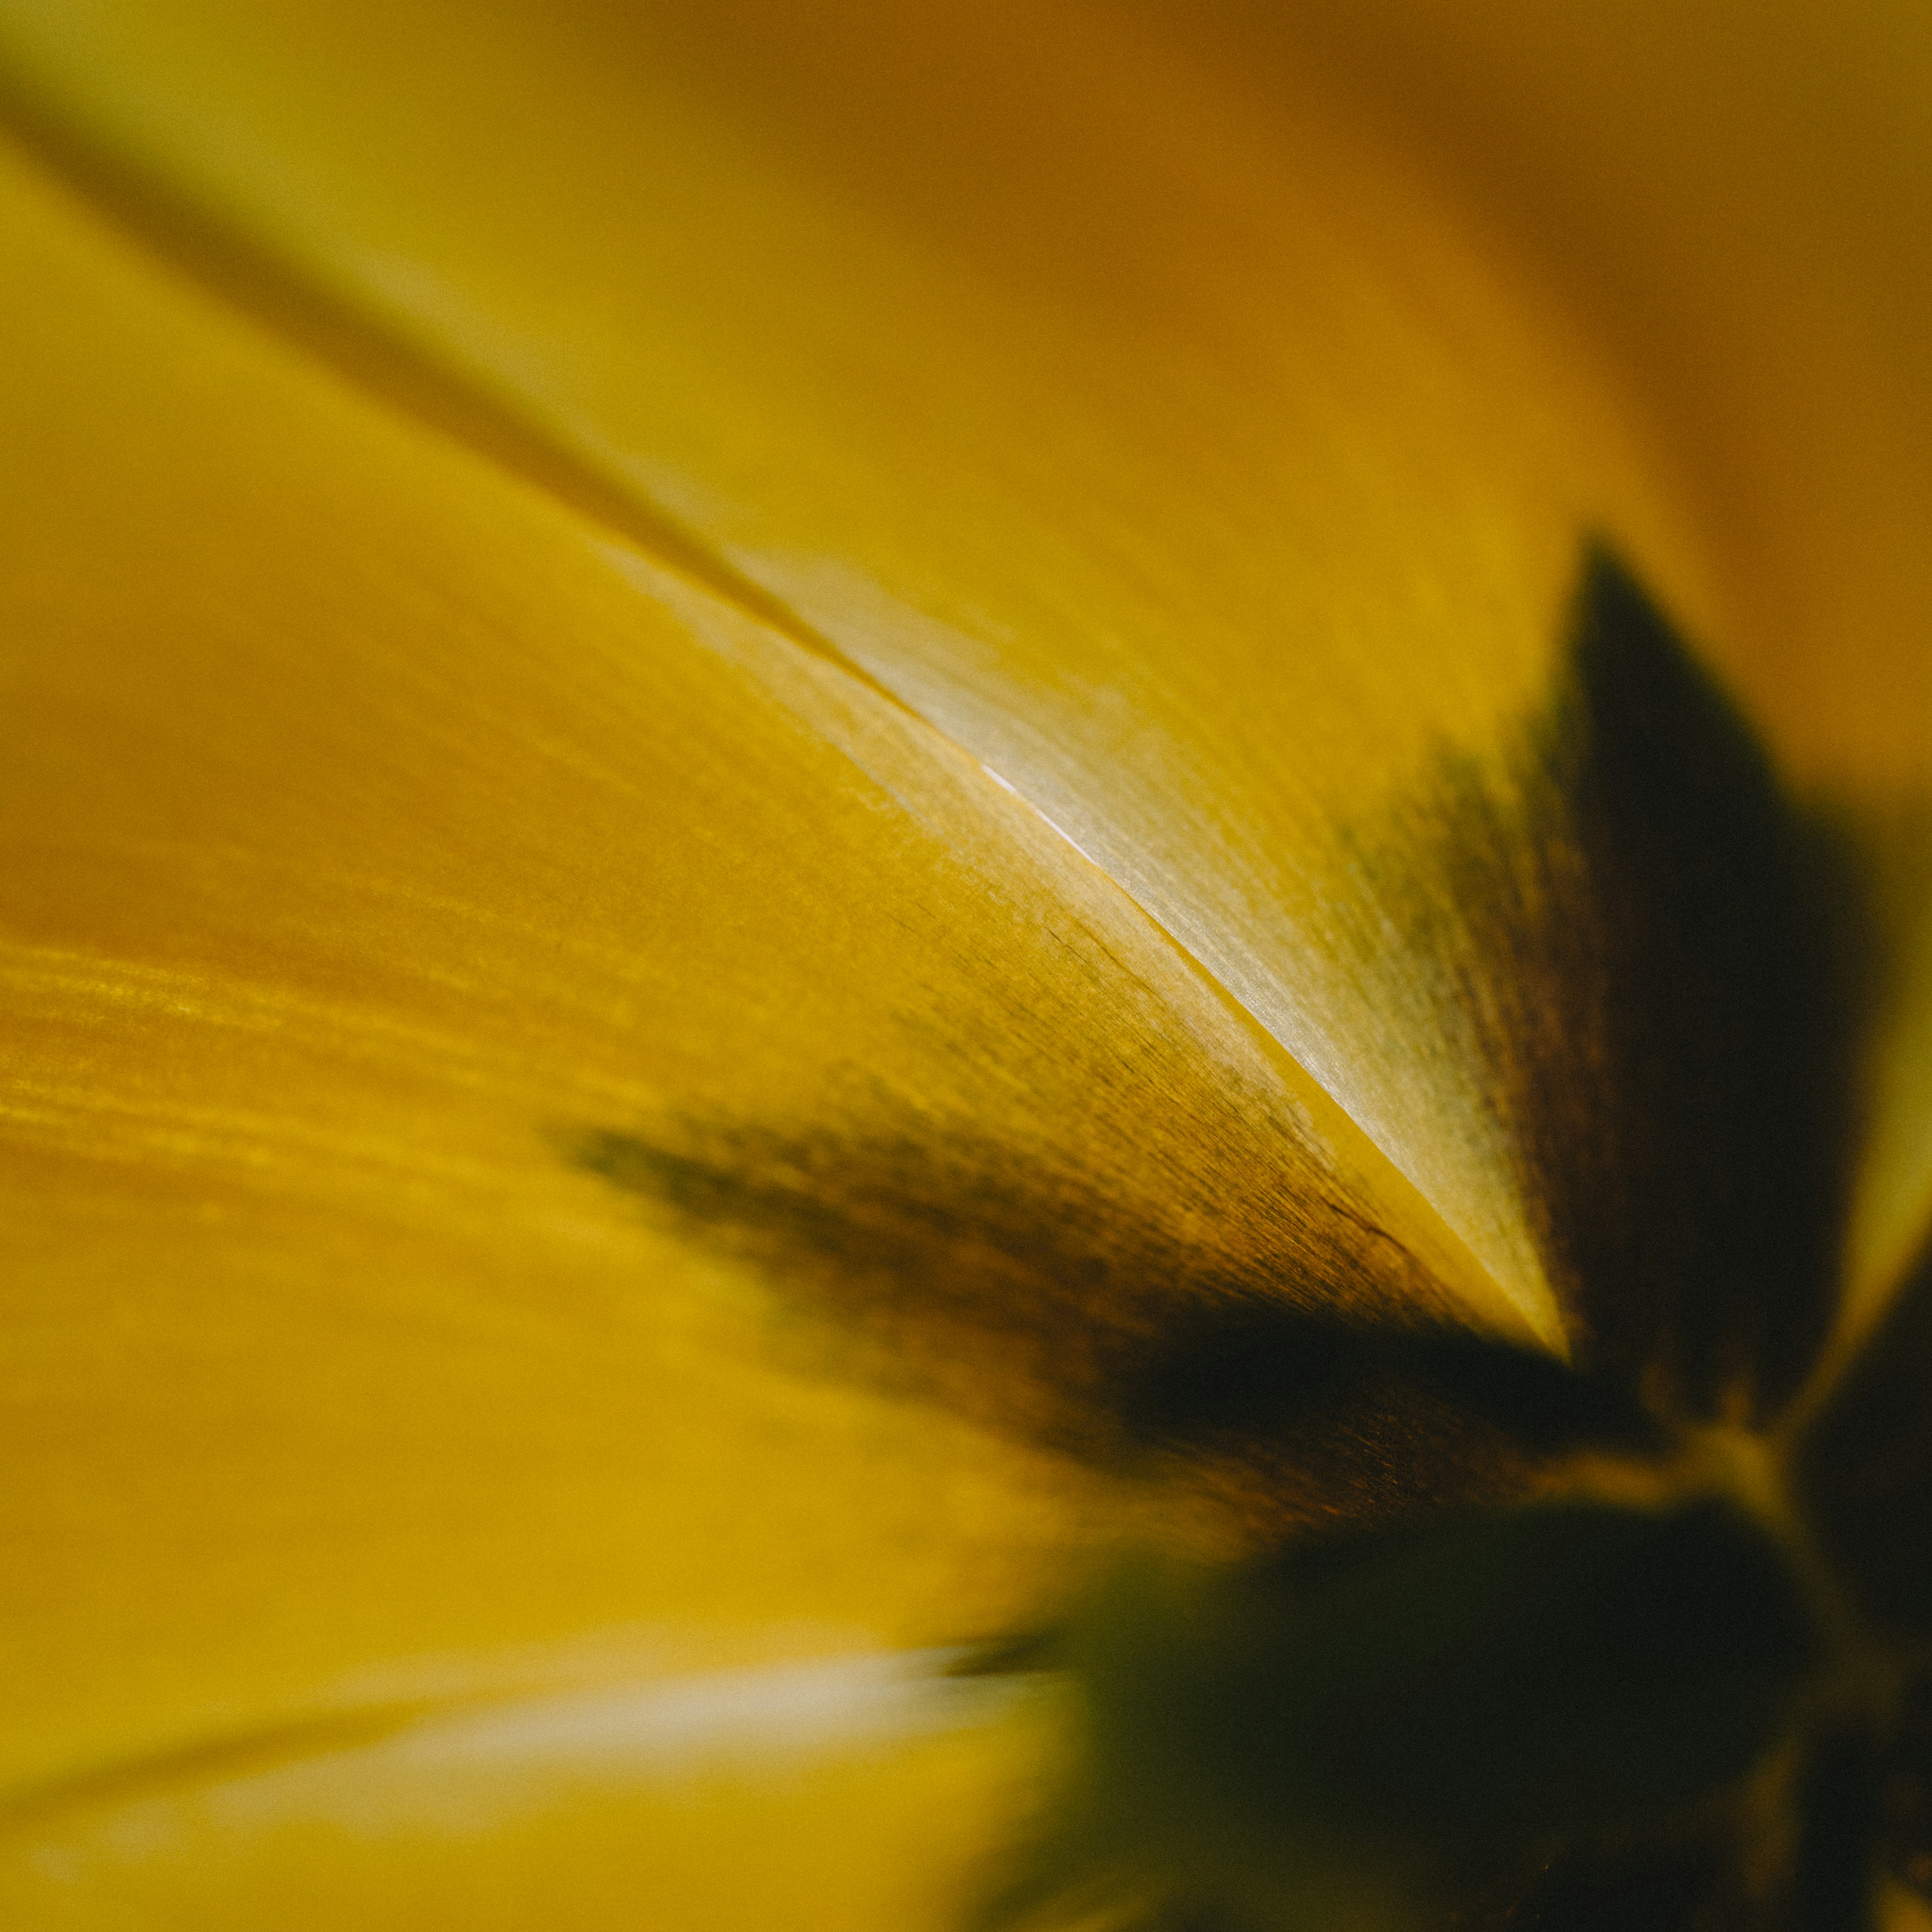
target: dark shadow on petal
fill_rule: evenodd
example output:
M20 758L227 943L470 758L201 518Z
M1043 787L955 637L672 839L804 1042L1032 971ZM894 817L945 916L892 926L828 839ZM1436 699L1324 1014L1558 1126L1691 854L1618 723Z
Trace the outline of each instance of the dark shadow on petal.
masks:
M1057 1122L1032 1150L993 1142L968 1121L880 1118L832 1108L823 1123L674 1120L641 1131L586 1126L561 1137L566 1155L759 1274L794 1318L788 1346L1032 1442L1109 1466L1189 1471L1267 1540L1520 1490L1538 1463L1586 1444L1646 1440L1642 1401L1698 1411L1774 1407L1808 1363L1828 1311L1840 1205L1844 1020L1823 844L1786 803L1750 735L1614 559L1588 556L1564 678L1507 769L1448 763L1402 816L1359 838L1365 867L1434 986L1442 1037L1418 1043L1477 1070L1580 1340L1581 1373L1481 1339L1458 1327L1449 1297L1295 1137L1147 1040L1130 1042L1136 1086L1150 1096L1192 1095L1184 1173L1141 1174L1130 1154L1093 1144L1094 1123Z
M1544 715L1528 728L1506 779L1471 764L1450 764L1390 856L1412 873L1431 841L1447 895L1419 894L1408 942L1438 972L1442 1026L1462 1053L1490 1070L1491 1104L1514 1160L1552 1279L1568 1302L1592 1360L1677 1408L1762 1418L1790 1395L1819 1347L1834 1298L1848 1132L1846 926L1857 923L1856 900L1829 838L1788 802L1752 733L1618 560L1600 549L1586 560L1566 673Z
M1575 1844L1556 1856L1517 1901L1456 1924L1456 1932L1870 1932L1875 1924L1874 1748L1868 1736L1851 1731L1814 1739L1788 1791L1789 1814L1765 1843L1749 1804L1686 1818L1676 1828L1612 1844Z
M857 1136L687 1122L654 1136L587 1130L568 1137L572 1159L675 1220L682 1232L755 1268L791 1321L782 1346L817 1352L808 1364L934 1400L985 1426L1105 1466L1181 1475L1204 1487L1264 1541L1283 1532L1376 1520L1428 1505L1520 1489L1531 1463L1609 1434L1640 1438L1647 1422L1553 1361L1487 1341L1441 1319L1413 1258L1343 1198L1252 1178L1250 1192L1218 1202L1212 1221L1177 1226L1163 1204L1122 1199L1077 1174L1046 1168L961 1126Z
M1556 1859L1526 1895L1504 1909L1475 1914L1456 1925L1456 1932L1746 1932L1755 1922L1728 1904L1736 1898L1728 1846L1715 1840L1642 1844L1612 1855L1598 1851L1568 1853Z
M1059 1802L1042 1815L1023 1873L1026 1894L1125 1894L1266 1908L1235 1923L1574 1928L1788 1928L1778 1916L1716 1922L1704 1915L1714 1900L1787 1896L1826 1911L1861 1895L1870 1752L1856 1738L1819 1754L1798 1796L1799 1851L1754 1840L1740 1797L1796 1709L1820 1646L1781 1552L1754 1522L1708 1501L1664 1514L1583 1504L1468 1510L1210 1570L1130 1558L1069 1610L1046 1648L1076 1688L1076 1747ZM1391 1922L1372 1909L1384 1881L1426 1914ZM1790 1919L1788 1932L1857 1923L1816 1915Z
M1833 1392L1829 1406L1811 1426L1802 1451L1798 1472L1814 1527L1855 1589L1867 1614L1894 1631L1932 1641L1932 1247L1929 1247L1884 1319Z
M1786 1900L1785 1923L1800 1932L1867 1932L1876 1924L1876 1852L1880 1841L1880 1766L1874 1742L1864 1732L1850 1729L1815 1738L1796 1793L1801 1834Z
M1892 1879L1922 1898L1932 1903L1932 1682L1922 1678L1909 1690L1894 1736L1888 1741L1879 1771L1879 1801L1875 1808L1881 1862Z
M1139 1614L1102 1602L1119 1627L1093 1636L1095 1726L1113 1760L1165 1781L1195 1770L1216 1790L1223 1820L1247 1808L1258 1833L1302 1807L1363 1838L1493 1850L1670 1823L1743 1778L1788 1718L1819 1643L1779 1552L1748 1520L1707 1502L1664 1514L1582 1505L1448 1512L1436 1520L1220 1573L1178 1603Z

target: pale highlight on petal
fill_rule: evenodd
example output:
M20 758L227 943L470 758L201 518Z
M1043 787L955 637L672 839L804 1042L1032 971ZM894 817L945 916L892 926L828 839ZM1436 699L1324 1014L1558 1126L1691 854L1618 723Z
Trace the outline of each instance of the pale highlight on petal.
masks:
M1862 1336L1932 1240L1932 787L1918 808L1880 818L1869 832L1876 882L1875 916L1880 960L1874 991L1876 1011L1864 1067L1867 1130L1850 1235L1846 1337Z
M1036 1704L936 1679L936 1649L1028 1630L1096 1543L1126 1528L1211 1556L1524 1488L1563 1431L1636 1426L1631 1387L1735 1421L1756 1358L1773 1409L1826 1325L1839 1226L1837 992L1786 778L1834 798L1876 880L1847 1300L1806 1417L1915 1262L1932 1214L1932 868L1924 864L1922 660L1870 633L1923 602L1889 558L1925 505L1918 390L1838 460L1810 403L1738 418L1808 316L1858 365L1821 392L1875 410L1886 333L1801 292L1673 429L1699 356L1653 338L1641 295L1588 340L1497 237L1540 234L1534 194L1494 230L1322 94L1270 29L1249 76L1161 8L718 6L170 4L0 0L6 252L32 295L0 319L0 494L19 555L0 601L0 1207L7 1235L8 1654L26 1659L0 1736L20 1856L0 1876L29 1923L232 1922L342 1922L373 1894L398 1922L900 1924L953 1922L1037 1762ZM1692 284L1744 327L1753 268L1799 258L1746 245ZM1773 722L1776 769L1696 664L1709 644ZM1845 500L1807 531L1813 478L1732 476L1810 449ZM1836 634L1856 673L1812 702ZM1708 463L1683 446L1728 420L1735 441Z
M365 1740L322 1732L237 1743L227 1755L133 1768L117 1782L45 1794L29 1815L0 1830L0 1904L22 1925L103 1928L164 1917L206 1927L398 1925L526 1926L537 1918L590 1928L648 1924L942 1927L957 1921L981 1880L983 1850L1010 1826L1041 1748L1037 1719L1005 1688L945 1679L944 1654L881 1654L612 1685L566 1696L527 1699L404 1718Z
M570 1162L574 1138L743 1124L845 1143L909 1134L938 1173L1034 1204L1107 1201L1180 1254L1228 1254L1289 1304L1510 1324L1513 1312L1407 1185L1164 935L1034 814L900 707L444 439L399 422L123 244L32 167L10 164L2 187L8 250L37 298L8 312L5 496L24 557L4 616L4 1070L10 1412L8 1784L18 1790L338 1708L346 1678L394 1664L395 1700L436 1694L407 1660L458 1655L473 1691L535 1690L529 1659L585 1628L675 1627L697 1664L761 1659L780 1624L796 1650L974 1639L1024 1622L1116 1508L1106 1484L1000 1426L1001 1358L986 1360L978 1423L934 1410L808 1306ZM1163 1282L1142 1307L1157 1343Z
M1730 616L1700 640L1766 731L1786 772L1853 824L1880 880L1881 994L1866 1058L1867 1134L1847 1260L1846 1345L1864 1332L1932 1232L1932 585L1924 532L1932 524L1932 15L1906 0L1826 7L1792 0L1735 7L1644 0L1585 10L1547 1L1300 0L1290 9L1234 3L1212 28L1232 68L1266 90L1319 48L1324 65L1433 153L1587 312L1650 399L1676 472L1694 498Z
M17 8L10 33L20 82L74 148L106 155L184 208L410 360L430 357L606 488L673 521L1002 775L1131 893L1303 1064L1425 1196L1534 1328L1551 1331L1553 1299L1488 1105L1492 1070L1431 1050L1429 970L1390 940L1434 886L1427 854L1400 853L1367 875L1349 833L1448 748L1486 765L1550 676L1585 534L1611 530L1694 618L1711 604L1614 386L1463 218L1292 86L1259 105L1166 37L1116 10L469 9L418 5L283 10L272 28L243 9Z

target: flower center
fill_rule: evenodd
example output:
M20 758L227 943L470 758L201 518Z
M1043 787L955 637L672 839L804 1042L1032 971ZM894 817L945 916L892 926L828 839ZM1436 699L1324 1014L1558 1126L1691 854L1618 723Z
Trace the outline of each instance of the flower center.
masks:
M1566 1899L1623 1900L1630 1924L1725 1924L1834 1932L1868 1924L1881 1873L1922 1886L1932 1868L1932 1701L1916 1695L1927 1661L1882 1639L1860 1615L1792 1499L1775 1442L1734 1428L1697 1425L1654 1462L1588 1459L1565 1471L1561 1490L1525 1508L1480 1509L1215 1571L1124 1568L1060 1634L1084 1710L1084 1780L1046 1859L1108 1872L1108 1883L1244 1932L1336 1922L1380 1928L1568 1925Z

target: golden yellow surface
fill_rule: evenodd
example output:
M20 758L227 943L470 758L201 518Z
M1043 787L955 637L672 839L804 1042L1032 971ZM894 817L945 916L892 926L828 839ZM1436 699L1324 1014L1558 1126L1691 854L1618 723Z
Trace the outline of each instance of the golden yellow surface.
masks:
M1622 9L1610 59L1528 4L1370 9L1375 30L1310 11L1311 54L1232 10L1196 44L1160 8L184 4L8 0L0 68L22 140L0 179L10 295L0 314L0 1056L6 1382L4 1784L26 1807L0 1894L26 1925L373 1924L905 1926L946 1922L1031 1760L1029 1720L992 1708L711 1732L683 1758L573 1750L570 1698L674 1700L739 1674L925 1652L1024 1620L1118 1516L1099 1480L858 1377L801 1373L760 1285L559 1156L571 1133L721 1116L848 1127L880 1114L998 1138L1029 1169L1071 1168L1188 1233L1256 1166L1368 1204L1474 1320L1562 1343L1477 1070L1430 1048L1428 971L1388 934L1436 886L1419 851L1369 875L1356 837L1448 751L1489 772L1551 674L1584 535L1610 534L1746 692L1792 770L1887 832L1898 970L1869 1058L1875 1101L1852 1269L1862 1307L1895 1282L1932 1203L1932 876L1916 861L1932 734L1932 418L1907 321L1931 308L1902 234L1932 140L1900 74L1927 73L1906 12L1874 8L1822 70L1822 11L1778 8L1741 80L1732 40Z
M1291 9L1237 0L1216 14L1224 58L1262 89L1313 56L1493 214L1627 368L1698 511L1736 619L1704 640L1804 776L1824 783L1924 790L1932 716L1932 576L1924 567L1924 520L1932 502L1932 367L1922 348L1932 279L1924 212L1932 188L1932 15L1916 4L1644 0L1580 10L1546 0L1298 0Z
M12 335L9 499L34 566L9 578L9 715L34 719L6 762L6 1138L10 1784L28 1788L154 1750L374 1697L392 1702L678 1663L974 1634L1011 1615L1081 1513L1069 1477L919 1409L778 1371L760 1303L560 1156L554 1131L647 1122L668 1106L830 1107L856 1082L932 1110L1030 1104L1041 1136L1106 1132L1108 1030L1124 1010L1196 1022L1212 1072L1246 1041L1138 919L1042 879L1075 865L1006 796L920 756L920 728L452 447L408 430L123 249L26 167L4 182L8 250L46 299ZM1121 1158L1148 1157L1174 1129L1156 1118ZM1000 1040L998 1058L960 1050L976 1030Z
M466 414L507 414L526 436L532 465L564 463L661 512L1003 776L1120 884L1317 1078L1426 1196L1534 1324L1550 1328L1549 1295L1519 1206L1500 1193L1485 1099L1463 1069L1418 1052L1430 1004L1412 962L1385 943L1392 904L1428 883L1367 878L1342 834L1447 743L1480 749L1541 695L1586 531L1610 531L1702 615L1695 564L1600 370L1426 184L1392 170L1313 99L1258 105L1184 64L1128 16L1072 9L691 8L350 6L331 0L264 16L252 7L28 8L15 32L56 110L140 164L222 232L472 386Z
M1623 368L1690 502L1729 613L1700 642L1742 693L1796 780L1854 818L1881 856L1894 964L1868 1060L1870 1118L1850 1248L1850 1312L1862 1330L1932 1223L1932 581L1924 535L1932 518L1932 361L1924 349L1932 302L1932 14L1910 4L1822 7L1804 0L1687 6L1652 0L1582 10L1540 1L1300 0L1289 10L1239 1L1218 13L1214 31L1224 68L1264 89L1313 60L1491 213Z
M392 1926L680 1928L722 1932L767 1923L855 1932L868 1927L957 1924L970 1910L994 1848L1018 1822L1039 1758L1038 1716L1022 1708L922 1708L868 1658L818 1666L703 1676L659 1692L494 1707L484 1715L408 1727L360 1746L329 1739L280 1761L215 1766L149 1790L118 1792L116 1804L38 1819L31 1853L0 1866L0 1907L11 1924L54 1932L116 1932L130 1924L173 1932Z
M1384 1160L1104 877L1006 789L896 705L438 434L418 430L130 248L30 163L11 162L4 184L8 248L40 298L13 319L6 442L20 568L6 591L10 716L32 718L0 774L8 843L6 1149L10 1388L8 1783L20 1803L30 1880L104 1867L44 1863L47 1819L146 1841L126 1806L183 1786L188 1819L257 1816L193 1795L262 1736L327 1753L342 1726L487 1701L982 1636L1034 1614L1108 1510L1092 1481L914 1404L788 1367L757 1292L560 1158L557 1132L704 1112L838 1122L884 1107L1004 1137L1018 1160L1069 1162L1186 1220L1258 1160L1356 1185L1454 1283L1456 1245Z

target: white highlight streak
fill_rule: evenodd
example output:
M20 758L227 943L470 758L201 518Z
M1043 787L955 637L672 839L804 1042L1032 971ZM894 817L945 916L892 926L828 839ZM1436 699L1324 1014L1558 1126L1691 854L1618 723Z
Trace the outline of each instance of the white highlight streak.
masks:
M807 1754L847 1745L929 1733L971 1721L985 1711L991 1686L980 1681L950 1679L940 1675L954 1652L885 1652L705 1676L530 1701L416 1724L362 1754L368 1758L386 1754L416 1766L506 1764L527 1768L548 1761L657 1773L706 1759Z
M644 1803L720 1772L731 1778L795 1780L819 1762L994 1721L1026 1693L1008 1682L946 1678L955 1650L878 1652L608 1687L437 1714L367 1744L326 1748L268 1766L227 1769L97 1808L82 1805L64 1823L44 1826L33 1860L46 1876L79 1883L96 1867L158 1863L200 1864L287 1830L326 1827L368 1843L424 1835L466 1841L542 1814L596 1804Z

